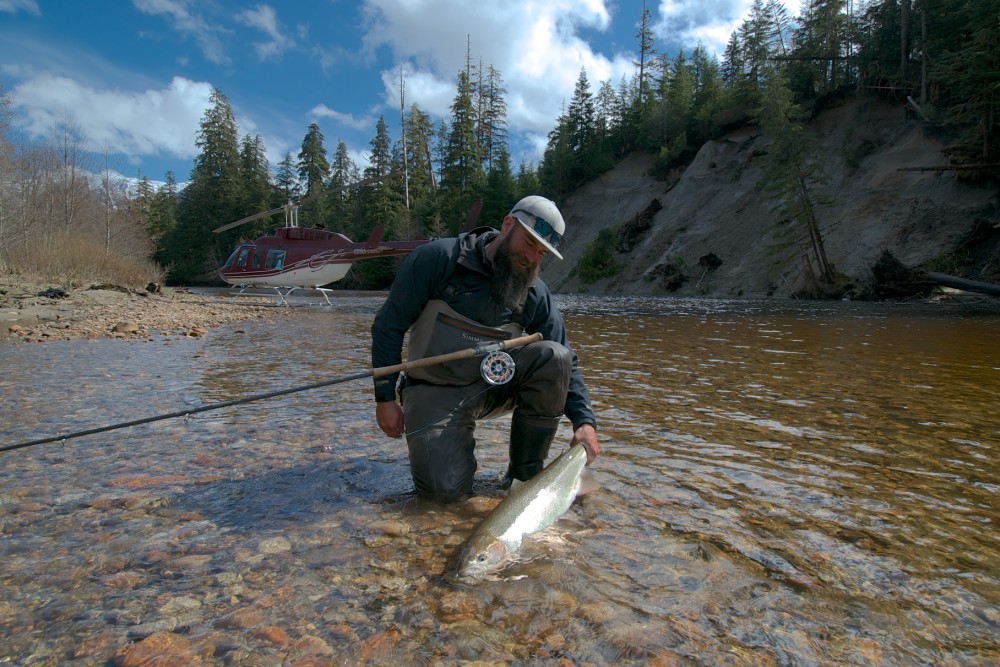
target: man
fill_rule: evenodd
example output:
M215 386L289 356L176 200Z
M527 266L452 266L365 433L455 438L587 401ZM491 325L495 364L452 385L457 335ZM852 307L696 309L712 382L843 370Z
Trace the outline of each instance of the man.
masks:
M382 431L393 438L406 434L412 476L417 494L445 502L457 500L471 492L476 469L474 429L476 421L512 412L507 481L530 479L542 469L561 416L565 414L573 424L572 444L580 443L587 449L589 465L599 454L594 412L577 364L577 356L568 343L563 320L546 285L538 277L540 263L549 252L562 259L556 248L566 227L554 202L534 194L519 201L503 220L500 231L483 226L454 238L438 239L418 248L404 262L372 326L372 363L374 368L400 364L404 335L409 331L408 358L412 360L468 348L482 341L502 340L541 331L545 340L510 350L516 369L510 383L494 386L482 379L477 358L408 371L401 385L401 405L396 400L397 375L375 379L376 419Z

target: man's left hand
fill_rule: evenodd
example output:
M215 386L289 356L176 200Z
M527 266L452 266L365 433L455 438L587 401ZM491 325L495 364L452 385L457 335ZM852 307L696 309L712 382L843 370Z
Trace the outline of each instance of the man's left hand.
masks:
M600 446L597 439L596 430L594 426L590 424L583 424L574 431L573 439L570 444L571 446L579 443L583 445L587 452L587 465L591 465L600 453Z

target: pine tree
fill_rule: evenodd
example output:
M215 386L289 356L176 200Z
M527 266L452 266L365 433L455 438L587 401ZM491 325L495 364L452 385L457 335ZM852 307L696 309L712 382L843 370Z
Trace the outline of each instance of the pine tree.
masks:
M362 189L352 196L352 200L356 199L363 214L355 220L354 233L359 238L366 237L377 227L382 227L384 239L398 239L406 213L403 197L403 185L399 178L386 178ZM393 172L395 167L392 152L392 142L384 116L380 116L376 124L375 136L370 141L369 165L362 174L366 178L386 176ZM398 263L389 257L357 263L357 275L363 286L372 289L382 289L390 284Z
M300 193L299 184L294 160L291 153L286 153L283 159L278 165L275 176L275 184L280 194L282 204L290 201L294 198L299 197Z
M595 141L599 150L605 154L616 156L612 140L613 136L619 131L621 120L619 115L620 111L616 92L609 80L604 80L601 84L595 99Z
M197 157L178 212L178 221L171 232L161 260L169 269L169 279L184 283L212 278L216 269L230 252L237 233L214 235L212 229L237 217L243 202L243 181L241 174L238 132L231 106L227 98L219 89L214 89L210 97L211 105L204 114L196 140L196 145L201 151Z
M723 88L719 66L716 60L708 55L707 51L703 45L699 43L692 55L692 70L695 81L695 88L693 100L694 121L692 125L689 143L693 146L700 146L705 141L715 136L717 129L716 114L720 107L723 94Z
M252 136L248 134L243 139L241 151L241 174L243 178L243 189L245 202L239 215L244 217L265 210L271 209L274 203L270 174L270 167L261 135ZM241 230L244 235L254 235L258 231L263 231L270 221L258 221L254 227Z
M479 218L494 225L508 213L514 203L519 200L517 185L512 174L510 157L504 147L493 161L493 166L487 176L485 191L483 195L483 207Z
M304 197L318 194L326 188L326 180L330 169L324 142L324 137L317 124L311 123L302 144L297 163L299 178L304 187ZM322 224L325 219L326 202L321 197L310 201L303 205L299 212L301 218L300 223L307 225Z
M431 146L434 139L434 127L429 115L413 103L406 117L406 128L408 152L409 186L411 201L411 208L416 218L420 219L428 208L433 195Z
M569 129L569 139L571 151L581 156L590 145L595 129L595 107L589 81L586 72L586 68L581 68L574 90L573 96L567 109L567 118Z
M656 57L654 49L654 38L651 26L651 15L645 1L643 0L643 7L636 37L638 41L639 60L634 63L638 68L637 103L641 108L652 104L653 100L651 80L652 74L649 70L649 65Z
M787 220L805 228L813 257L818 267L821 279L829 285L834 279L833 268L828 260L818 219L817 191L824 178L814 142L802 125L805 115L800 106L794 103L793 95L783 74L776 69L771 69L766 81L759 118L761 128L770 139L765 177L761 181L762 186L775 194L783 203L780 210Z
M457 94L451 107L451 123L444 148L441 169L441 187L444 197L442 204L442 214L445 219L453 220L456 228L479 195L482 182L479 145L476 136L476 119L474 113L472 91L468 75L465 71L459 71L458 76Z
M807 62L815 91L820 95L835 89L849 78L846 69L846 58L849 35L845 6L845 0L810 0L804 7L796 39L796 54L811 57ZM809 92L800 85L796 85L796 89L801 95Z
M961 26L962 39L946 45L940 40L927 46L938 54L930 74L940 92L940 100L947 105L946 120L949 125L959 128L961 133L956 146L956 161L982 164L1000 162L1000 14L989 0L978 0L963 3L950 15L935 13L931 18L942 23L946 17ZM1000 173L1000 169L993 168L993 175ZM985 177L989 172L984 171L979 174Z
M343 189L332 192L324 198L327 224L333 229L342 230L349 235L355 233L349 222L360 217L359 213L351 199L352 192L348 189ZM330 167L330 176L326 183L326 189L343 188L361 179L360 171L349 154L346 143L339 140Z
M178 188L173 172L167 171L165 177L165 182L151 198L146 230L153 245L153 252L151 258L163 266L169 265L169 250L166 245L166 241L177 225L179 206Z
M507 106L505 96L507 92L503 85L503 80L500 72L491 65L487 70L485 79L481 87L481 96L483 100L479 122L481 128L482 144L483 166L488 174L496 167L509 170L509 165L497 164L506 155L509 161L507 125Z

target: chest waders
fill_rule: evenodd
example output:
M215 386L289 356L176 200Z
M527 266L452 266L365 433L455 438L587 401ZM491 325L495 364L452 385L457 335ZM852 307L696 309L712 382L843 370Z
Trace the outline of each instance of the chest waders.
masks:
M477 465L475 454L475 425L478 420L498 417L512 412L507 479L528 480L542 469L564 408L572 367L572 351L557 342L541 341L508 351L516 362L513 377L508 383L491 386L480 374L480 360L468 359L407 372L401 395L405 423L410 431L407 435L408 452L415 489L419 495L445 501L454 501L471 492ZM439 300L431 300L409 332L408 360L447 353L486 341L504 340L521 335L522 327L514 323L499 327L488 327L464 317Z

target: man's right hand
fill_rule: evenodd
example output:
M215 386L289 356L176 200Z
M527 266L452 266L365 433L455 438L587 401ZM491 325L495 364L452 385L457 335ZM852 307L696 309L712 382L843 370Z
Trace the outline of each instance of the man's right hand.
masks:
M403 413L401 407L397 401L376 402L376 419L379 426L386 435L393 438L398 438L402 436L404 432L404 422Z

